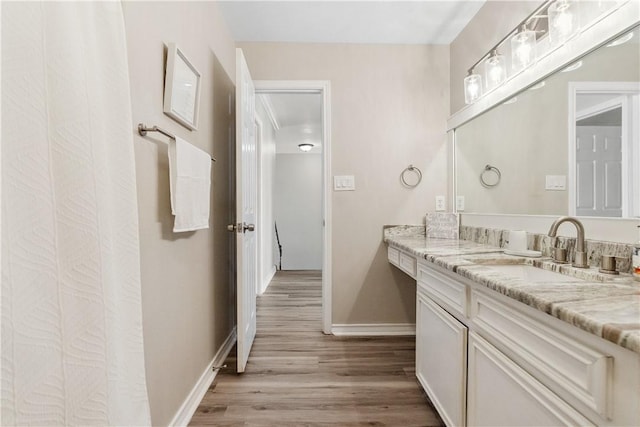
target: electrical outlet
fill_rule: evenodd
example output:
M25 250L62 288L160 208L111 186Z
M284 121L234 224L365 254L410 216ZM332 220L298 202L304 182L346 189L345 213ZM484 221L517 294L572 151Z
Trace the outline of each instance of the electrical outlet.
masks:
M456 196L456 211L464 211L465 207L465 197L463 196Z
M435 210L438 211L443 211L446 209L445 206L445 196L436 196L435 203Z

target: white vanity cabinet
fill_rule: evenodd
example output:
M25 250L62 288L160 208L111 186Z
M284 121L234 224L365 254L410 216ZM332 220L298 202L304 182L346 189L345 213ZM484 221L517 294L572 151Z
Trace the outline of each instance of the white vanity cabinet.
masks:
M417 262L416 257L389 245L387 252L388 252L388 261L403 271L411 277L415 279L417 270Z
M420 284L418 283L416 315L416 375L422 386L430 397L432 402L447 425L454 426L460 426L465 424L466 413L466 377L467 355L467 334L468 328L457 320L427 296Z
M471 332L469 340L468 393L467 425L472 426L593 426L593 424L515 363L477 334Z
M426 261L420 260L417 264L416 358L416 376L447 426L539 426L640 425L640 355L609 342Z

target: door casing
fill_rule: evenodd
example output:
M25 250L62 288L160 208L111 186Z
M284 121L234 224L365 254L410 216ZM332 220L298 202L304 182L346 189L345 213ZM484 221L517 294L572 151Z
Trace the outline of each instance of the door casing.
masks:
M324 224L323 233L322 289L322 329L325 334L332 334L332 311L331 307L332 275L331 225L331 188L331 105L330 82L323 80L254 80L255 92L284 93L317 93L322 95L322 119L323 141L322 161L323 165L323 220Z

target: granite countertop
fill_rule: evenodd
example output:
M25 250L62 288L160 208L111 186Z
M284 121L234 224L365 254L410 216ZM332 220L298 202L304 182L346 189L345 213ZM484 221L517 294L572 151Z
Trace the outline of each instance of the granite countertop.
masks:
M627 275L612 276L599 273L597 269L579 269L566 265L555 264L548 258L527 258L505 255L499 247L469 241L426 238L423 226L399 226L384 230L384 241L390 245L439 266L479 284L523 303L632 351L640 354L640 284ZM566 282L530 282L490 268L496 264L518 264L533 265L542 269L564 273L582 280Z

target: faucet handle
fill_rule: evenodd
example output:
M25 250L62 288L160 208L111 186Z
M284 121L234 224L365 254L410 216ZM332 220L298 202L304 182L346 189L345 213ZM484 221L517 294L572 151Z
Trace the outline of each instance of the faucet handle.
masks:
M609 274L619 274L619 273L616 269L616 260L615 256L611 256L603 255L601 259L601 266L599 270L599 272Z
M567 249L565 248L559 248L556 247L552 248L552 259L555 263L564 264L568 263L567 258Z

